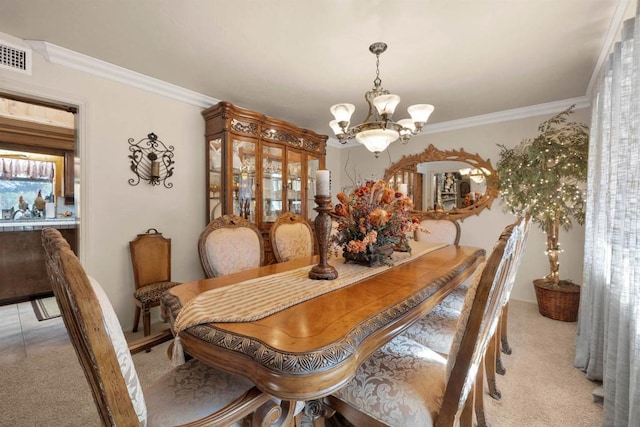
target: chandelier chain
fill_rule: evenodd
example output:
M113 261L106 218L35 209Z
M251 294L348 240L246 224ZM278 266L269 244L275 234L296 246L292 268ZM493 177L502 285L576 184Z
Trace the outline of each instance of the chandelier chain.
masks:
M378 89L381 85L381 82L379 68L379 54L376 54L376 77L374 80L374 89Z

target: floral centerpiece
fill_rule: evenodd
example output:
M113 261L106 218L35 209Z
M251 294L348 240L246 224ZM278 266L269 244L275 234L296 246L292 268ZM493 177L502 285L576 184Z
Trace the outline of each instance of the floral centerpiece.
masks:
M336 204L330 214L338 224L336 229L331 238L331 243L335 251L342 247L344 259L351 261L371 266L391 263L391 255L394 250L410 251L407 234L419 226L419 219L411 217L410 212L412 205L411 200L400 192L388 187L383 179L375 182L369 181L364 185L353 190L348 195L343 192L338 192L337 197L340 203Z

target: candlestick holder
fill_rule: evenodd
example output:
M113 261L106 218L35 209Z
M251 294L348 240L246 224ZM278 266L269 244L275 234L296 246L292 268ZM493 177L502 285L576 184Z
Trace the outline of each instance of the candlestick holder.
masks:
M316 235L318 241L319 255L319 263L313 267L309 272L309 278L316 280L333 280L337 278L338 274L335 268L327 263L328 250L331 228L331 220L328 213L331 209L330 206L331 196L315 195L315 201L317 205L315 209L318 213L315 219L314 224Z

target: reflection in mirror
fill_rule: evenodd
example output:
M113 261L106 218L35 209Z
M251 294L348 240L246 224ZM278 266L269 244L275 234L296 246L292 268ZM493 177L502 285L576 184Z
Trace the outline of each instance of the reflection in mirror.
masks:
M431 144L426 150L418 154L405 156L385 170L385 178L395 189L400 190L399 183L404 181L397 180L399 176L405 176L409 170L408 180L409 196L413 199L418 216L426 218L438 218L463 219L471 215L478 214L485 208L490 208L494 198L498 195L497 180L497 174L488 160L484 160L477 154L468 153L463 150L440 151Z

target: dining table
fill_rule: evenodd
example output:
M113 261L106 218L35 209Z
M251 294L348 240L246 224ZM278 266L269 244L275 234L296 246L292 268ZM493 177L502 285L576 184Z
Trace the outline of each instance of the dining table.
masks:
M161 300L163 316L171 322L173 332L179 336L180 345L186 354L212 366L247 377L262 391L289 403L315 401L336 391L353 378L360 364L377 350L424 316L470 276L486 256L484 248L411 241L411 252L394 252L390 263L373 267L346 262L340 257L330 257L329 262L339 272L336 280L313 280L308 277L308 271L319 261L317 256L268 265L223 276L183 283L170 289Z

